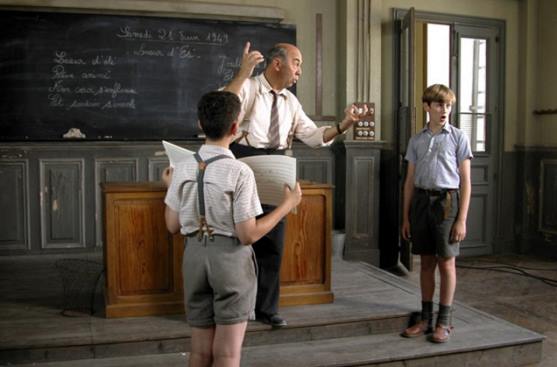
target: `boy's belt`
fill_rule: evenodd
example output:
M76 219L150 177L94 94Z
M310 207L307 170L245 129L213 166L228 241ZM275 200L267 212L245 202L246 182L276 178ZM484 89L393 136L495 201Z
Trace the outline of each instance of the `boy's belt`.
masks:
M190 238L194 238L198 239L204 235L202 233L200 236L199 229L198 231L192 232L186 235L185 236L185 237ZM230 239L235 239L237 240L238 238L234 236L229 236L221 234L214 233L213 232L212 237L220 237Z
M448 189L432 190L417 188L417 192L427 196L429 200L433 200L430 198L435 198L434 201L435 205L439 204L442 211L440 214L442 219L445 220L451 215L451 210L453 205L453 201L451 193L456 192L458 189Z
M417 192L425 194L429 196L442 196L446 194L447 193L451 193L457 191L457 189L445 189L435 190L419 188L415 188Z

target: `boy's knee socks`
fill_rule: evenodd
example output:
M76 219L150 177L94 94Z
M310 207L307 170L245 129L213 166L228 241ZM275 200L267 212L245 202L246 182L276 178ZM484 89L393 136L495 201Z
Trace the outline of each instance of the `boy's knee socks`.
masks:
M447 305L439 304L439 311L436 325L442 324L440 325L450 326L451 322L450 323L451 309L451 305Z
M422 305L421 318L422 320L426 320L431 324L433 317L433 302L431 301L422 301Z

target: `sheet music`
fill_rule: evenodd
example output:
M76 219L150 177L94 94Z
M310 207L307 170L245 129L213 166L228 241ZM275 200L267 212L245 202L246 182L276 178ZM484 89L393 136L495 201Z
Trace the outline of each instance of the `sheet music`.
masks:
M165 149L166 154L169 160L170 166L174 168L176 164L182 161L186 158L194 154L194 152L164 140L163 139L162 143Z
M296 184L296 159L283 155L260 155L241 158L239 160L249 165L252 169L254 173L259 197L261 203L278 206L281 202L283 198L283 189L285 182L292 190Z
M247 164L253 170L257 186L258 195L261 203L278 206L281 202L283 198L283 189L285 182L292 190L296 184L296 159L285 155L261 155L241 158L239 160ZM181 161L194 154L194 152L164 140L162 142L171 167L175 167Z

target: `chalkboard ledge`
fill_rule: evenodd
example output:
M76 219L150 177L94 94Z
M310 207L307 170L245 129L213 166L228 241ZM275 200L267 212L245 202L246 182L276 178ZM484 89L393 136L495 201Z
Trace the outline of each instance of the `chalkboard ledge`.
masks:
M19 149L25 152L32 150L42 150L46 151L53 150L60 150L61 146L72 151L89 150L94 150L103 151L107 149L116 148L121 150L141 148L144 149L154 149L164 151L162 141L96 141L65 140L61 141L3 141L0 147L0 158L17 158L5 155L8 152ZM203 139L188 139L186 140L171 140L172 143L182 146L199 146L203 143Z

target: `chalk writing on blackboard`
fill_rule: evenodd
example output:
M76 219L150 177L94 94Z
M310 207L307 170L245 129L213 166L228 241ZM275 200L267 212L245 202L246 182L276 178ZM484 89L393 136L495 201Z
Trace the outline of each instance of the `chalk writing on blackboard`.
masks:
M0 140L60 140L66 132L76 128L89 140L103 139L144 140L183 139L194 137L199 133L196 115L197 102L202 94L221 87L231 80L239 68L243 46L248 39L254 48L264 52L278 42L295 43L295 27L275 24L137 16L11 11L3 9L0 13L0 81L3 87L0 91ZM255 72L262 71L263 64Z
M48 90L47 98L49 102L49 106L53 108L62 108L67 110L83 108L104 110L111 109L136 109L135 96L139 94L135 88L125 87L119 82L113 80L111 68L117 64L114 56L94 55L89 60L81 57L73 57L67 51L55 50L51 78L52 83ZM118 98L125 95L125 98Z

